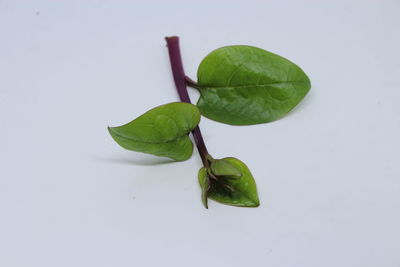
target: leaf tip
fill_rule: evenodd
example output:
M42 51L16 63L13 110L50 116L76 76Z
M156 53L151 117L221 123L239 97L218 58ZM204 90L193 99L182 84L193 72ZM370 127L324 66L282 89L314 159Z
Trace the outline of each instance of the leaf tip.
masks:
M254 196L250 199L248 200L250 200L249 207L253 207L255 208L260 206L260 202L258 196L259 195L256 195Z
M107 129L111 137L119 144L117 133L114 129L118 127L113 127L107 126Z
M259 202L258 198L256 202L253 203L255 204L251 207L259 207L260 205L260 200Z

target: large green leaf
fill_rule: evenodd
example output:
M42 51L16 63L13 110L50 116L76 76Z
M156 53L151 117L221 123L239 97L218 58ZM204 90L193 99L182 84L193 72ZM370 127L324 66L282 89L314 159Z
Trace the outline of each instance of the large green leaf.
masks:
M115 141L125 149L152 154L158 156L168 157L178 161L187 160L192 155L193 149L193 145L188 135L198 124L200 120L200 114L198 108L192 104L177 102L159 106L150 110L134 120L124 125L117 127L109 127L108 130Z
M200 169L198 177L200 186L203 191L203 204L204 202L204 193L209 198L224 204L232 205L242 207L259 207L259 200L255 181L248 167L241 161L235 158L230 157L224 159L241 171L242 176L240 178L232 179L228 179L217 177L217 180L211 178L207 175L207 171L204 167Z
M234 125L247 125L270 122L280 118L296 106L308 92L311 86L309 78L297 65L282 57L259 48L248 46L227 46L215 50L205 57L198 68L198 84L201 95L197 103L201 113L208 118L221 122Z

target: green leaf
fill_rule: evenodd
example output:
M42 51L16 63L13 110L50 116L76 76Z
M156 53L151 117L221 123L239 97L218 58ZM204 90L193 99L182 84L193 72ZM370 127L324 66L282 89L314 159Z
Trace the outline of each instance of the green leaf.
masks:
M200 114L198 108L192 104L177 102L159 106L150 110L134 120L124 125L117 127L108 127L109 132L115 141L125 149L152 154L158 156L168 157L178 161L188 160L191 156L193 151L193 145L188 135L198 124L200 120Z
M311 86L309 78L297 65L282 57L259 48L248 46L227 46L215 50L205 57L198 68L198 84L201 95L197 103L201 113L208 118L221 122L234 125L249 125L270 122L280 118L292 109L304 98Z
M207 169L204 167L203 167L199 170L198 177L199 181L202 191L202 202L206 209L207 208L208 210L208 194L210 187L210 183L209 178L207 175Z
M216 176L222 176L228 178L239 179L242 175L242 174L238 168L227 160L223 159L216 159L211 161L211 172Z
M207 172L205 168L202 168L199 173L199 181L201 188L206 188L206 182L209 181L210 185L207 196L209 198L219 202L225 204L242 207L259 207L259 202L258 195L255 181L250 171L246 165L239 160L235 158L230 157L224 159L239 169L243 176L238 179L217 179L219 180L209 179L207 181Z

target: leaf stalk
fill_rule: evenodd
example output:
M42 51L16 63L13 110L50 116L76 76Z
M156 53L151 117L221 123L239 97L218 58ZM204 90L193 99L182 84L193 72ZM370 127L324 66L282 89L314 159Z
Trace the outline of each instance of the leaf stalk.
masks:
M200 86L196 83L198 82L196 82L189 77L187 76L185 76L186 85L190 87L194 88L198 90L200 89Z

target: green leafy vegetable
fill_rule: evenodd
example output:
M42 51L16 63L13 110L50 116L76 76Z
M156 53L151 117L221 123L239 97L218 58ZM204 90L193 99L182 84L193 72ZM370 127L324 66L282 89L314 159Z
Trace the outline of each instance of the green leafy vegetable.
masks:
M296 106L308 92L311 86L309 78L297 65L280 56L255 47L239 45L223 47L213 51L203 59L198 69L198 85L201 95L197 103L201 113L208 118L221 122L234 125L249 125L270 122L280 118Z
M194 81L185 75L179 45L179 38L175 36L166 38L173 77L178 95L182 102L163 105L149 111L127 124L117 127L108 127L109 133L118 144L127 149L171 158L180 161L186 160L191 157L193 150L193 145L188 136L191 131L203 164L198 174L198 179L202 192L201 198L204 206L208 209L208 198L221 203L241 207L259 207L259 202L256 183L248 167L238 159L231 157L220 159L214 159L209 153L199 128L200 114L214 120L233 125L248 125L269 122L282 117L300 102L310 89L310 81L306 74L295 64L284 58L256 47L244 46L230 46L217 49L204 58L198 69L198 82ZM187 85L196 88L200 91L200 97L196 106L192 105L187 89Z
M259 200L255 181L248 167L242 162L235 158L230 157L222 159L228 162L238 169L242 175L239 179L225 179L215 175L214 179L209 176L206 168L204 167L200 169L198 177L200 186L202 189L203 203L206 202L205 195L209 198L224 204L242 207L259 207Z
M145 113L136 119L124 125L117 127L109 127L109 132L115 141L125 149L152 154L158 156L168 157L178 161L188 160L191 156L193 151L193 145L188 135L198 124L200 120L200 114L198 109L194 105L186 103L176 102L157 107Z

